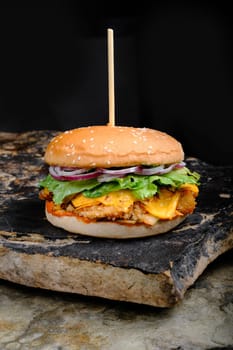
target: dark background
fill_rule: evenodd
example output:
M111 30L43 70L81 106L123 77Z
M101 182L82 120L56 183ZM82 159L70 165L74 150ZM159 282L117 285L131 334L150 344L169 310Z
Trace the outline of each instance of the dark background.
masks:
M214 164L232 164L233 147L231 122L233 113L233 84L232 15L231 2L179 1L154 1L135 2L131 1L70 1L34 2L29 5L2 3L0 7L1 58L0 130L17 132L40 129L63 130L93 124L108 124L107 51L107 27L114 28L116 124L155 128L169 133L182 142L186 155L194 156Z

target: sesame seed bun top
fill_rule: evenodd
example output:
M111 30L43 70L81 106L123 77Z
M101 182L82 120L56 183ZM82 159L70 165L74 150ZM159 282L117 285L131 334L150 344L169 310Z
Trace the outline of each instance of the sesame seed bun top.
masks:
M97 126L90 126L69 130L62 133L51 140L47 147L45 154L45 162L51 165L56 165L61 166L86 168L101 167L107 168L112 167L123 167L143 164L145 165L168 164L179 162L183 160L184 154L181 144L173 137L163 132L157 130L146 128L139 128L123 126L118 126L101 125Z

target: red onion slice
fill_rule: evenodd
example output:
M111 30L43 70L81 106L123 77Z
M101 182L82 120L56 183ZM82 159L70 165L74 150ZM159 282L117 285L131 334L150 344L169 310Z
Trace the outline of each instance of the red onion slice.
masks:
M70 176L77 175L88 172L89 169L88 168L84 168L66 167L54 166L50 166L49 169L50 174L51 172L57 175L58 176Z
M160 174L164 169L164 165L159 166L146 168L147 167L142 167L135 173L139 175L144 175L148 176L151 175Z
M180 162L180 163L171 164L171 165L163 169L160 173L162 175L168 173L173 170L175 169L179 169L184 167L185 165L185 163L184 162Z
M87 169L81 168L83 169L76 169L76 171L71 171L61 170L60 167L56 167L50 166L49 168L49 172L55 179L64 181L64 180L68 181L77 180L86 180L96 178L101 172L100 170L96 169L92 171L86 172L89 170Z
M185 165L184 161L179 163L171 164L170 166L166 167L164 166L166 165L162 165L154 167L144 168L146 167L141 167L138 172L134 172L137 174L142 175L148 175L146 176L155 175L162 175L167 173L174 169L178 169L184 167Z
M114 175L117 176L124 175L132 173L137 173L135 172L139 171L140 167L138 166L133 166L133 167L117 169L108 169L102 168L100 169L103 174L106 174L114 176Z
M91 170L87 168L74 168L70 167L50 166L49 168L49 172L55 179L63 181L82 180L86 180L96 178L98 177L98 182L107 182L117 177L120 178L126 175L134 173L134 174L147 176L154 175L160 175L165 174L169 172L174 169L178 169L182 168L186 165L183 161L179 163L172 164L167 167L164 165L153 167L134 166L132 167L117 169L111 169L99 168Z
M125 174L119 175L103 174L99 175L97 179L98 181L98 182L102 183L105 182L109 182L117 178L122 178L126 175Z
M178 169L182 168L186 166L186 164L183 160L182 162L175 164L175 168Z

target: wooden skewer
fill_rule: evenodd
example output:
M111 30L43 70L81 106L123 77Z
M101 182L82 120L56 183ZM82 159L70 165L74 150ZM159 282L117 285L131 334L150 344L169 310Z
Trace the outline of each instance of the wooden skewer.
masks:
M112 28L107 30L108 46L108 87L109 107L109 121L108 125L113 126L115 126L115 100L114 81L114 51L113 36L113 32Z

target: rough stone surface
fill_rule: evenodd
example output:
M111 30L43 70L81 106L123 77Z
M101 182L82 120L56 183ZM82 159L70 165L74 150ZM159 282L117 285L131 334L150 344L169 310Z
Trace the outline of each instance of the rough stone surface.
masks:
M191 288L189 288L184 299L172 308L158 308L129 303L123 303L71 294L54 292L20 286L0 280L0 350L117 350L121 349L134 350L182 350L233 349L233 259L232 252L227 252L210 264Z
M51 225L44 219L44 203L38 199L38 180L44 176L47 170L42 158L46 145L56 132L35 131L19 134L0 133L0 278L30 286L94 296L99 296L115 300L122 300L164 307L174 305L182 299L188 287L192 285L212 260L233 247L233 189L232 182L233 166L215 167L196 159L186 159L189 167L201 174L201 185L197 208L194 213L175 229L163 235L141 239L126 240L98 239L70 234Z

